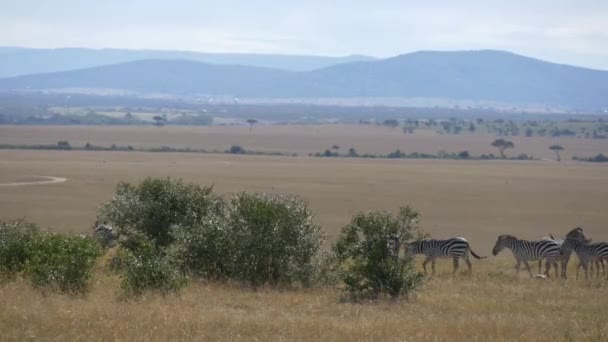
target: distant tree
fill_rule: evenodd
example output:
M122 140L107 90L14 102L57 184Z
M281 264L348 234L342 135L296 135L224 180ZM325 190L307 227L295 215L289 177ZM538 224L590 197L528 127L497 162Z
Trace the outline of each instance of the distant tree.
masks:
M238 145L232 145L228 151L228 153L235 154L242 154L246 153L245 149L242 147Z
M461 159L466 159L470 158L470 156L469 152L465 150L466 151L460 151L462 152L458 153L458 157Z
M475 132L476 128L476 127L472 121L469 125L468 131L469 130L471 132Z
M394 128L398 126L399 126L399 124L398 120L394 119L386 119L388 120L384 120L383 125L388 126Z
M348 152L347 156L352 157L358 157L358 154L356 150L354 149L356 148L351 147Z
M253 126L257 123L259 122L255 119L249 119L246 121L249 125L249 133L251 133L252 129Z
M513 148L514 146L513 142L509 141L506 140L501 138L502 139L497 139L492 142L491 145L498 148L500 152L501 158L505 158L504 150L506 149Z
M525 136L528 137L532 137L534 132L533 129L529 128L526 128L525 132Z
M556 154L556 159L559 163L561 160L561 158L559 152L565 149L560 145L552 145L548 148L551 150L555 152Z
M340 146L338 145L333 145L332 148L334 150L337 152L340 148Z
M58 149L70 150L71 149L71 145L70 144L68 141L59 141L57 144Z
M155 121L154 125L158 126L159 127L163 126L166 122L167 120L166 116L163 116L157 115L153 117L154 122Z

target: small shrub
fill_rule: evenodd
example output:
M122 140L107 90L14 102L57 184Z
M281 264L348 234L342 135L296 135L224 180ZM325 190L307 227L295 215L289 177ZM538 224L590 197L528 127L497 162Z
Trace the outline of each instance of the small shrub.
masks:
M146 247L140 248L136 253L127 251L122 258L121 290L126 297L138 296L148 291L158 291L163 294L179 292L186 283L186 278L175 261L169 256L154 247L151 244Z
M235 154L245 154L246 152L244 148L238 145L232 145L229 150L226 151L226 153Z
M23 271L28 258L28 246L40 230L36 225L28 223L22 220L14 220L16 221L0 222L0 280L11 280L19 273Z
M228 228L230 233L231 251L233 255L231 276L252 286L269 285L293 285L297 283L303 286L309 286L314 276L315 259L324 239L319 226L314 223L312 214L306 203L297 197L261 194L241 193L234 196L231 200L228 212Z
M107 223L115 228L121 245L127 248L134 248L139 245L142 237L161 247L167 246L174 240L171 233L172 227L179 225L189 227L201 223L208 213L221 212L223 205L222 201L212 194L212 188L204 187L194 184L185 184L181 180L148 178L136 185L121 182L117 187L115 197L101 206L98 212L97 221Z
M382 211L376 211L365 214L361 213L354 216L350 223L343 228L333 249L340 267L341 278L344 283L348 299L354 301L378 299L380 295L388 295L394 299L412 292L421 284L422 275L414 269L411 257L399 253L401 244L405 243L419 235L417 224L419 214L409 207L401 208L399 214L395 215Z
M27 259L25 267L25 273L30 279L35 288L49 289L72 294L85 292L92 274L92 268L96 260L103 253L97 241L90 237L44 232L35 235L27 246Z

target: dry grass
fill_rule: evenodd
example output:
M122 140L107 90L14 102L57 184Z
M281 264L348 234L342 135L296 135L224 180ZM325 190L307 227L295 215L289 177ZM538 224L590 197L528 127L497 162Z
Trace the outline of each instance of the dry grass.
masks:
M202 184L213 184L217 192L225 194L245 190L290 193L297 194L308 200L319 221L331 239L356 211L374 209L395 210L399 205L412 204L423 216L422 228L436 236L464 235L471 241L474 250L488 254L498 234L508 232L524 238L538 238L551 232L560 235L577 225L582 225L590 236L597 240L608 240L605 204L608 199L608 170L605 165L577 163L423 160L377 160L304 158L110 152L10 151L0 151L0 182L27 180L32 175L45 175L68 178L65 183L17 187L0 187L0 220L23 216L40 224L64 231L86 231L94 221L97 205L112 197L117 181L137 182L147 176L160 177L176 177Z
M407 153L420 152L435 154L439 151L457 152L466 150L475 155L494 153L498 155L498 150L490 145L496 136L482 133L454 135L440 135L432 131L420 131L413 135L404 135L400 129L371 125L280 125L266 126L260 125L254 127L250 135L248 126L182 127L175 126L161 127L141 126L0 126L0 144L54 144L61 140L66 140L76 146L83 146L88 142L97 145L109 146L113 144L124 146L131 145L135 147L157 147L161 146L203 148L209 150L226 150L232 145L240 145L248 149L264 151L279 151L287 153L298 153L302 155L324 151L334 145L341 146L341 153L346 153L351 146L361 153L387 154L397 149ZM570 160L572 155L583 156L594 156L599 153L608 153L608 139L600 140L582 139L563 137L555 138L527 137L509 137L515 144L515 148L507 151L508 155L528 154L536 157L553 159L556 155L547 148L554 144L561 144L566 150L562 152L563 159Z
M202 184L213 184L217 192L225 194L243 190L294 193L306 198L331 239L357 210L395 209L400 205L411 204L423 214L422 228L435 236L466 236L477 253L488 255L498 234L509 232L524 238L537 238L551 232L559 236L578 224L596 240L608 240L606 205L608 198L608 170L605 165L565 162L464 161L329 159L214 155L101 152L28 151L0 151L0 183L33 180L36 174L69 178L66 183L0 188L0 220L22 216L60 231L86 231L93 222L98 204L111 198L117 181L137 182L145 177L176 177ZM358 305L338 303L338 291L319 289L295 292L257 291L215 284L191 284L179 297L152 295L135 302L117 302L118 280L99 268L92 292L83 299L51 294L44 297L22 281L0 286L0 340L466 340L608 340L606 281L530 280L523 271L519 280L513 276L511 257L506 253L500 257L474 262L474 277L449 277L451 262L441 262L440 275L431 279L410 302ZM334 144L370 152L386 152L402 146L404 151L470 150L474 153L494 152L487 143L491 138L480 135L462 136L409 136L380 127L362 128L347 126L256 127L250 137L246 127L193 128L71 127L0 127L0 143L50 143L67 139L74 143L192 146L210 148L240 144L248 148L299 152L318 151ZM557 142L579 154L605 153L606 142L570 139ZM538 138L515 143L525 153L545 153L551 141Z
M483 261L474 263L474 277L460 275L452 278L449 274L450 261L446 261L439 266L440 275L430 279L420 292L408 301L393 303L385 301L375 304L340 304L338 290L322 289L298 291L255 291L216 284L191 284L180 296L149 295L138 301L122 302L117 300L117 279L105 274L99 275L91 293L84 298L73 298L54 294L43 296L20 281L0 287L0 323L2 327L2 340L18 340L31 339L54 340L270 340L433 340L490 341L527 340L531 341L580 340L605 341L608 337L608 298L604 294L607 289L606 281L544 280L529 279L523 273L519 279L511 273L512 262Z

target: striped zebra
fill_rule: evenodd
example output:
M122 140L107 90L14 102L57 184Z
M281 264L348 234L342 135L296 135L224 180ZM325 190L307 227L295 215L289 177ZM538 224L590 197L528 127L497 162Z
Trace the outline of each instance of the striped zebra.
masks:
M426 266L429 261L431 262L433 276L435 273L435 262L437 258L453 258L454 273L456 273L459 266L459 258L463 258L467 265L469 273L470 275L472 272L472 266L469 257L469 252L477 259L482 259L487 258L478 255L471 249L468 241L461 237L449 238L451 239L440 240L432 239L413 242L407 245L406 250L410 255L421 254L425 255L425 259L423 263L424 272L427 274Z
M582 243L588 243L591 241L586 238L581 227L576 227L567 233L563 240L559 239L553 239L553 236L551 234L550 236L554 241L560 245L561 257L561 267L562 265L561 275L564 280L567 276L567 267L571 256L572 250L571 248L563 249L562 248L564 241L568 239L572 239L578 241ZM600 266L596 262L596 266ZM599 273L599 267L598 270Z
M494 257L506 247L511 250L516 260L516 274L519 274L521 263L524 263L532 279L533 276L528 260L529 261L539 260L539 273L541 273L542 267L542 260L546 259L546 270L545 275L549 276L550 267L553 265L555 268L556 276L558 276L558 263L561 259L560 245L551 240L539 240L535 241L521 240L512 235L500 235L497 240L492 252Z
M602 266L602 273L605 275L603 260L608 260L608 243L603 242L595 243L591 243L581 242L572 238L567 238L564 242L561 247L562 254L570 253L573 251L576 253L580 261L577 267L577 272L576 279L578 279L581 265L585 272L585 279L588 279L588 264L595 262L597 267L597 274L599 278L599 262Z

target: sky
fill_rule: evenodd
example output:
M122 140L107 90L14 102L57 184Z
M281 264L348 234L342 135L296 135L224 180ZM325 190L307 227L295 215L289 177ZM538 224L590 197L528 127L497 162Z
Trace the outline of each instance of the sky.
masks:
M341 56L355 54L385 57L422 50L468 50L491 49L505 50L550 61L608 70L608 0L513 0L509 1L435 0L418 1L394 0L361 1L355 0L281 0L217 1L195 0L106 0L102 1L76 0L0 0L0 46L17 46L43 48L69 47L186 50L205 52L244 52Z

